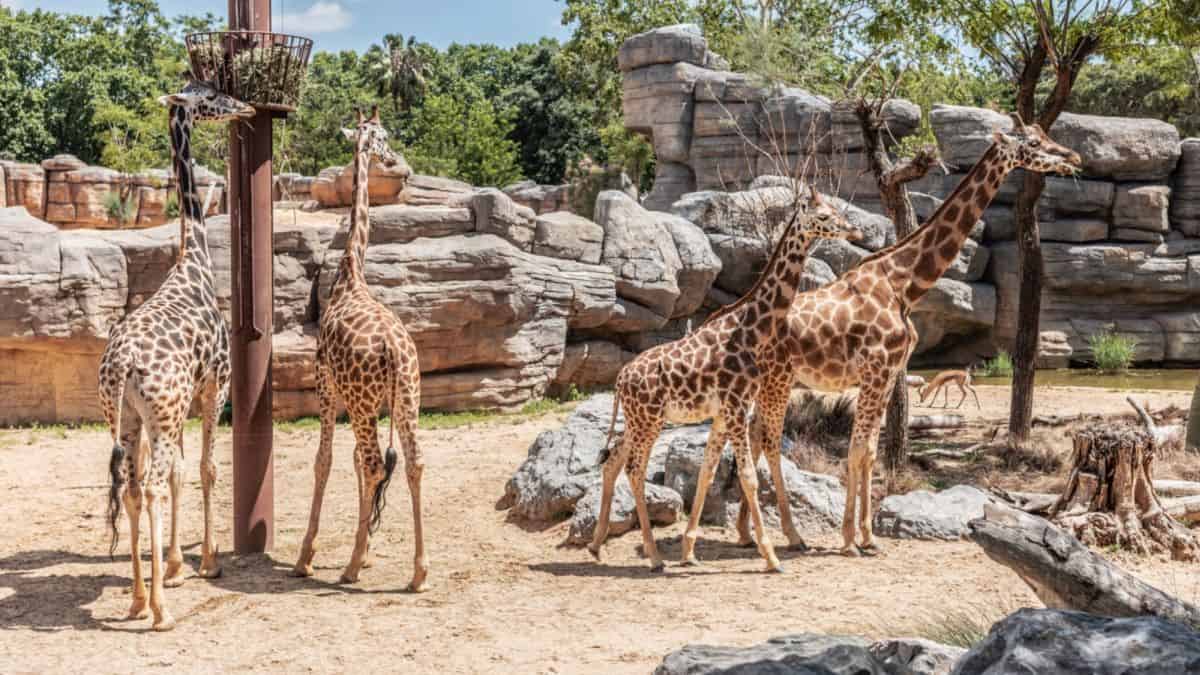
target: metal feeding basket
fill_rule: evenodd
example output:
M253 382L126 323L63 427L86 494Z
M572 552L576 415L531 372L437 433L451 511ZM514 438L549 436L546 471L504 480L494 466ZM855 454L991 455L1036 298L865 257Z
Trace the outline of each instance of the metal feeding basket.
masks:
M294 113L299 103L300 95L313 43L309 38L278 33L242 30L190 34L184 37L193 75L199 79L213 83L223 92L260 109Z

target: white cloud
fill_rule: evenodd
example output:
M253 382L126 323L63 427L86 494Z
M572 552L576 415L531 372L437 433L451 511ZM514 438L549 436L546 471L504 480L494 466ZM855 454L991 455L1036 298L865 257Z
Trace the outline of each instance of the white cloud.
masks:
M275 29L293 34L306 35L339 31L349 26L352 20L352 15L341 3L319 0L303 11L298 13L284 13L274 24ZM7 2L10 0L0 0L0 2Z
M12 9L19 9L21 4L20 0L0 0L0 7L6 7Z

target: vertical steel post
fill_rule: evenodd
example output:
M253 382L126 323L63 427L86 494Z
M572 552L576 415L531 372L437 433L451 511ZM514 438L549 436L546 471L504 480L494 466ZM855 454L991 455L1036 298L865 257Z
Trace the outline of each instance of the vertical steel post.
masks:
M231 396L233 411L233 474L234 546L237 553L265 552L273 547L273 456L271 372L273 304L272 112L260 110L250 122L230 125L230 176L229 195L231 232L232 274ZM270 0L229 0L230 30L271 31Z

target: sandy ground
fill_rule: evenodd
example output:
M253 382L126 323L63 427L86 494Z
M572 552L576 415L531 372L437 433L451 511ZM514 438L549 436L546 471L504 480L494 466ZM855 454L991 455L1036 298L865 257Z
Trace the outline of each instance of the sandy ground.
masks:
M383 526L375 540L376 563L353 587L336 583L351 550L354 497L350 431L339 427L314 579L287 577L305 526L311 490L311 462L317 440L316 429L279 430L276 437L276 546L268 556L222 556L226 574L213 582L192 577L165 597L179 624L171 634L149 633L149 620L126 621L130 568L125 530L116 560L109 559L103 518L108 440L103 430L0 430L0 672L104 672L174 668L188 671L247 670L342 672L376 668L403 672L648 673L664 654L689 642L748 644L788 632L815 631L881 636L920 633L947 613L966 612L997 617L1016 607L1039 603L1011 571L990 562L973 544L884 541L887 551L876 559L846 559L821 550L802 555L784 550L786 575L764 575L753 551L733 547L734 532L709 528L697 549L706 564L697 570L670 565L664 574L653 575L638 554L640 538L636 531L609 541L604 564L594 564L584 549L560 547L566 524L540 529L509 522L494 505L536 434L560 423L560 414L514 424L499 420L467 428L421 432L420 441L428 457L424 490L432 589L417 596L403 591L411 573L411 521L404 480L394 481ZM1124 411L1123 391L1051 389L1039 391L1038 411ZM198 567L201 520L197 463L199 434L194 430L186 438L188 474L182 530L188 566ZM1200 597L1200 577L1182 565L1147 559L1122 563L1164 589L1193 600ZM226 428L218 436L221 477L218 492L218 542L230 549L230 436ZM1004 387L981 387L985 417L1003 418L1009 394ZM680 524L655 530L667 560L679 557ZM1148 392L1137 395L1155 406L1186 404L1186 393ZM832 549L838 537L829 531L811 541Z

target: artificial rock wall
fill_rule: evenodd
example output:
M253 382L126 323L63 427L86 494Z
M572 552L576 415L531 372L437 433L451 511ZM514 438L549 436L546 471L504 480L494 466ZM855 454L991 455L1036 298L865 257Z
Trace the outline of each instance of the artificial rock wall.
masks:
M1200 139L1181 140L1175 127L1157 120L1064 114L1049 132L1054 139L1078 151L1085 162L1081 177L1050 177L1038 208L1046 263L1041 365L1060 366L1089 359L1088 337L1104 330L1136 338L1140 363L1200 363ZM759 177L805 169L825 192L837 194L872 214L883 212L863 154L858 122L849 109L803 90L765 87L746 74L731 72L693 25L663 27L628 39L619 53L626 126L652 140L658 161L655 186L644 202L651 209L689 211L697 193L746 190ZM1008 345L1016 330L1017 268L1012 209L1020 179L1019 172L1010 177L952 269L917 309L923 361L966 361ZM1011 121L998 111L935 105L929 119L950 174L937 172L909 186L919 215L927 218L987 148L993 130L1009 128ZM901 139L919 127L921 110L910 102L895 99L884 108L891 137ZM866 251L840 245L837 260L857 261Z

